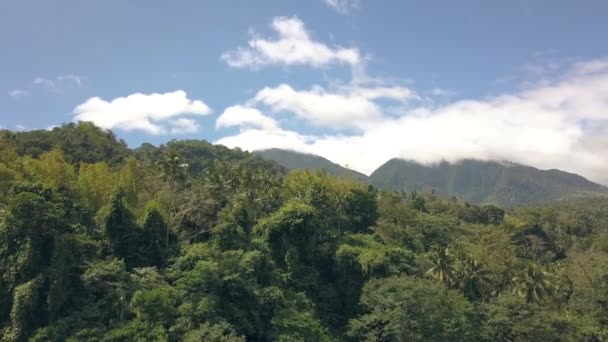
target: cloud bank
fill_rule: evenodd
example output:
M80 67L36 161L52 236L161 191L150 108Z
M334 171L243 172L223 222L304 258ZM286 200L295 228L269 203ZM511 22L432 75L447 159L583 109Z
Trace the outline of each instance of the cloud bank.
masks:
M211 114L211 109L202 101L189 99L183 90L178 90L162 94L157 93L149 94L136 93L125 97L121 97L108 101L95 97L89 99L75 108L73 112L75 121L90 121L103 128L111 129L116 128L128 131L137 130L156 135L168 133L178 134L185 133L195 133L199 127L193 119L183 116L198 116Z

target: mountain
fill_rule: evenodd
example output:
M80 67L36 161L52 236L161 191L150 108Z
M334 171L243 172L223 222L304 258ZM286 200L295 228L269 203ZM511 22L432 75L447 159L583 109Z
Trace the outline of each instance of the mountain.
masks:
M370 183L380 188L393 190L416 191L429 191L434 190L438 195L453 196L471 202L481 204L495 204L507 207L526 204L559 200L567 198L603 194L608 195L608 188L590 181L578 175L558 170L541 170L531 167L513 163L504 163L492 161L466 160L455 163L442 162L431 166L426 166L415 162L398 159L391 159L370 175Z
M343 167L324 158L316 155L301 153L293 151L280 149L271 149L253 152L256 155L268 160L272 160L289 169L325 170L329 174L338 177L344 177L359 181L367 182L368 178L366 175L350 169Z

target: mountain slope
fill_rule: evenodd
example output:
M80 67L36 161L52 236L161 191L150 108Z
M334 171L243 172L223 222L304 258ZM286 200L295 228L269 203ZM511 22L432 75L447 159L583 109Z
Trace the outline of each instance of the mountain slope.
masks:
M392 159L377 169L370 177L370 182L375 186L386 189L412 191L430 191L434 189L438 194L446 196L454 196L475 203L508 206L550 201L579 196L602 194L608 194L608 188L590 181L578 175L556 170L540 170L532 167L511 163L503 163L490 161L466 160L452 164L444 162L431 166L422 165L415 162L397 159Z
M277 149L270 149L266 150L252 152L267 160L272 160L289 169L325 170L329 174L338 177L344 177L365 182L369 179L366 175L350 169L343 167L317 155L307 154L287 150Z

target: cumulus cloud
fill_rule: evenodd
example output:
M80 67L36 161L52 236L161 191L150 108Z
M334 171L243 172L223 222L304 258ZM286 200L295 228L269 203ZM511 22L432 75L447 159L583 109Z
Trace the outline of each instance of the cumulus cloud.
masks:
M335 91L330 91L320 86L316 86L309 90L298 91L286 84L282 84L276 87L266 87L259 91L251 101L251 103L264 105L268 107L274 112L290 112L316 126L336 128L340 129L349 128L359 128L383 117L382 108L374 101L381 99L403 102L417 98L416 94L408 88L402 87L377 87L351 86L341 87Z
M367 174L371 172L389 159L397 157L428 164L445 160L454 162L466 158L489 160L509 160L545 169L556 168L581 174L593 180L608 184L608 71L608 59L576 64L560 78L515 92L481 100L460 100L439 106L422 102L420 106L402 110L397 117L387 115L382 106L361 102L352 107L329 95L320 90L313 90L300 95L287 85L262 90L256 97L257 101L277 109L294 111L296 115L311 117L309 106L324 95L339 103L323 113L342 120L331 120L317 114L315 118L336 124L349 117L353 119L361 117L361 113L371 114L376 120L361 127L361 132L348 135L341 134L307 135L285 130L248 129L233 136L220 139L218 143L250 150L274 147L286 148L319 155Z
M271 28L279 35L276 39L268 38L263 38L254 33L247 46L226 52L221 55L220 59L232 67L239 68L249 67L253 68L271 64L288 65L306 65L317 67L335 63L354 65L362 61L358 50L354 48L345 48L338 46L331 47L323 43L312 40L304 24L299 18L275 17L272 22Z
M357 8L358 4L358 0L323 0L324 3L338 12L342 14L347 14L353 9Z
M12 90L8 93L10 97L17 98L19 98L29 96L29 92L25 90L21 89L16 89Z
M108 101L95 97L89 99L75 108L73 113L76 121L90 121L101 127L109 129L116 128L128 131L137 130L156 135L163 134L168 132L177 133L194 132L199 128L191 118L182 120L185 115L207 115L211 113L211 109L202 101L189 99L183 89L172 92L147 94L136 93L125 97L121 97Z
M258 128L268 130L274 130L278 127L276 121L272 118L263 114L259 109L250 107L238 105L226 108L216 121L216 128L238 127L245 128Z

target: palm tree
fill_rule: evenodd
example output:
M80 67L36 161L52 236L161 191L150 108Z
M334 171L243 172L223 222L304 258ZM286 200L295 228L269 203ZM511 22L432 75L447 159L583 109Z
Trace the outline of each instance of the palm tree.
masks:
M457 264L455 275L457 279L456 284L463 294L463 295L471 300L481 299L485 299L491 291L493 279L493 275L491 271L485 268L481 263L474 259L469 257L462 257Z
M514 287L513 292L524 298L529 302L540 303L552 292L553 288L551 281L550 280L551 276L548 272L533 264L531 262L521 274L513 278Z
M454 284L454 259L450 251L447 247L435 247L430 256L431 261L433 265L426 273L447 286L451 288Z
M184 180L186 175L186 168L189 166L186 164L181 162L180 158L177 153L174 149L167 149L164 153L163 158L156 163L161 168L161 175L162 179L168 182L173 186L176 185L173 183L178 183Z

